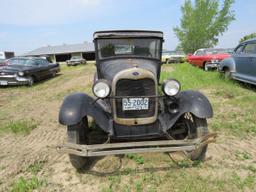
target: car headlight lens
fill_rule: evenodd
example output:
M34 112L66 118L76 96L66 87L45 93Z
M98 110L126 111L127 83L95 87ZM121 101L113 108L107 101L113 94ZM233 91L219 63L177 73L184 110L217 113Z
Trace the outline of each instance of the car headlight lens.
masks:
M19 76L24 76L24 72L20 71L18 73Z
M93 92L96 97L100 98L104 98L110 95L111 91L111 88L107 81L103 80L98 80L93 86Z
M174 96L178 94L180 90L181 87L179 82L177 80L173 79L169 79L165 81L164 82L162 86L162 91L163 91L165 95L170 96Z

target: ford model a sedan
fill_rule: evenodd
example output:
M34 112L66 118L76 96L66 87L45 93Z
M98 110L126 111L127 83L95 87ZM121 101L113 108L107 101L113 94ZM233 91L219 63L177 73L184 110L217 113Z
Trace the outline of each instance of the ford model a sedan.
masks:
M203 160L206 152L208 143L214 140L214 136L208 133L206 118L211 118L213 114L211 105L206 97L200 93L195 91L180 91L180 83L176 80L171 78L164 80L161 86L159 80L161 68L161 55L163 39L163 33L156 31L100 31L94 33L94 40L96 52L96 65L97 69L94 77L94 81L92 89L95 97L91 97L85 93L75 93L66 97L61 107L59 117L60 123L67 126L68 143L58 148L62 151L69 153L71 163L75 168L79 169L85 166L89 157L141 152L164 152L183 151L191 160ZM106 137L105 141L97 142L89 137L93 129L88 127L88 116L92 117L93 121Z

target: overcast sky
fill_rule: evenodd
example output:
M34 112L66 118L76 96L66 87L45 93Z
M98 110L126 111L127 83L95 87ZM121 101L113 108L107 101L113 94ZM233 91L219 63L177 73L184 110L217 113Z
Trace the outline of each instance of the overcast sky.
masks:
M93 32L97 30L120 29L143 29L160 30L164 32L165 40L164 48L169 49L175 49L178 43L178 41L173 32L173 27L179 25L181 14L180 8L185 0L0 0L0 51L15 51L18 55L42 46L53 45L57 45L65 43L81 43L85 41L91 42ZM221 37L218 47L228 48L236 46L240 38L245 35L256 32L256 0L237 0L232 8L235 12L236 16L236 20L232 22L227 32Z

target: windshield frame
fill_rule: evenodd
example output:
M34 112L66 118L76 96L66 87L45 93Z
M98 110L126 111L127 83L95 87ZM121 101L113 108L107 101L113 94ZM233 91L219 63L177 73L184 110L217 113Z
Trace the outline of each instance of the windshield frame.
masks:
M161 61L162 51L162 49L163 39L155 37L120 37L112 37L110 38L98 38L94 40L95 48L95 52L96 60L101 61L113 59L128 58L140 58L154 60ZM157 50L158 57L151 57L139 55L131 54L123 54L101 58L100 59L99 52L100 52L99 45L99 41L102 40L107 40L105 39L110 40L130 40L128 39L144 40L149 39L159 41L158 46L158 52Z

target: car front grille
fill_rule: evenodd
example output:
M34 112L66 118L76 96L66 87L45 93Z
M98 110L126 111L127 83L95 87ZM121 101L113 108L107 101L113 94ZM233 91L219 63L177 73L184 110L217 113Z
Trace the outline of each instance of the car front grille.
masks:
M121 79L117 81L116 88L116 96L121 96L120 98L116 98L115 102L116 102L116 114L118 118L145 118L154 116L155 112L156 102L156 98L152 97L149 97L149 109L147 110L131 110L123 111L122 108L122 97L127 97L125 96L137 98L140 97L146 98L148 96L152 96L156 95L156 86L154 80L149 78L145 78L143 79L134 80L132 79Z

